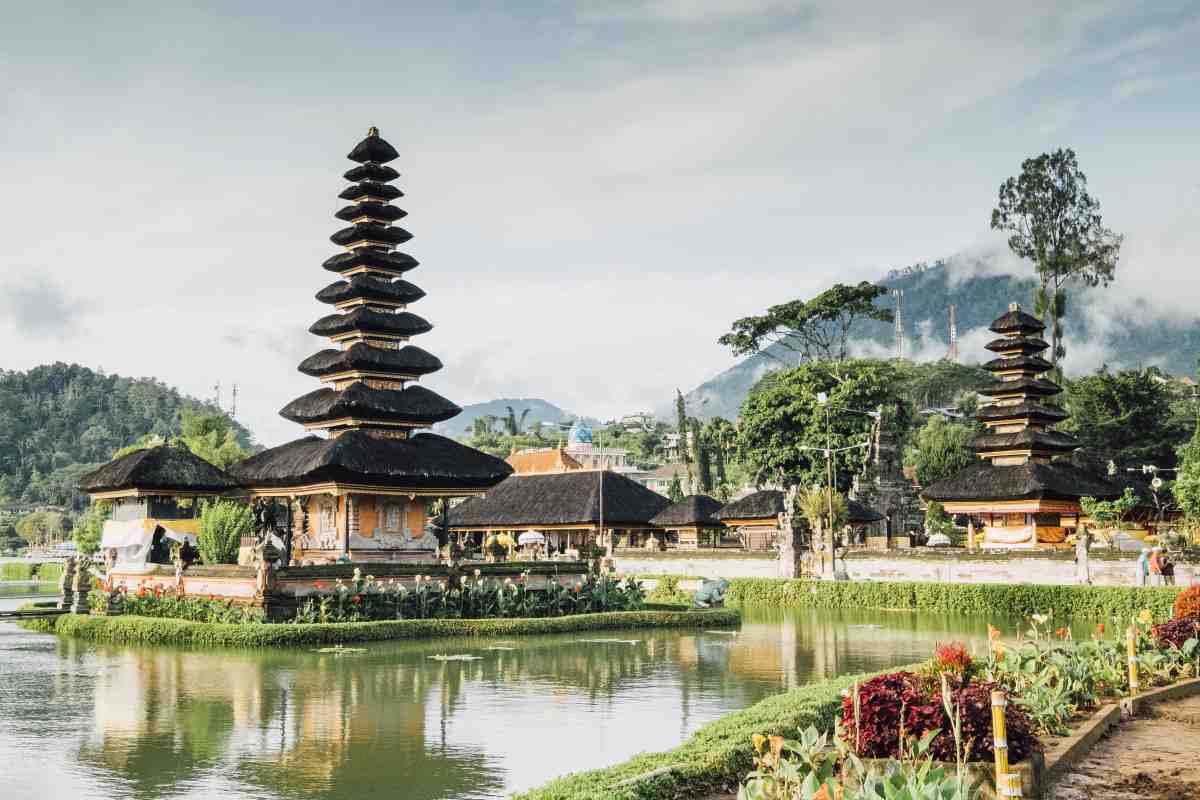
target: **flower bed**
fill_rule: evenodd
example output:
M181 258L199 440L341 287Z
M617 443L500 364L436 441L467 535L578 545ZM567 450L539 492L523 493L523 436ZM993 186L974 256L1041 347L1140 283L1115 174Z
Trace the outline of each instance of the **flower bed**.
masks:
M864 608L911 610L992 617L999 615L1023 618L1051 609L1065 618L1102 619L1127 619L1147 607L1156 619L1169 619L1180 589L1174 587L1144 588L1036 585L1028 584L969 584L905 582L814 581L786 579L732 579L727 596L727 602L765 604L777 607Z
M719 609L702 611L654 610L587 614L541 619L439 619L313 624L210 623L173 619L127 616L67 615L18 622L26 629L106 643L143 645L176 645L196 647L285 647L378 641L451 637L510 636L637 628L706 628L735 626L741 621L737 610Z

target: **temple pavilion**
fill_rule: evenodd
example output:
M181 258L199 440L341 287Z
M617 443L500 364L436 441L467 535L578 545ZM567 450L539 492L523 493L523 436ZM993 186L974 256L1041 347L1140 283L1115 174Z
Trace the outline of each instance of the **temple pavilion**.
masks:
M979 391L986 399L976 415L987 431L972 442L979 461L952 476L927 487L921 495L927 500L942 502L949 514L969 516L976 530L981 530L983 547L1029 547L1061 545L1078 524L1081 513L1080 497L1089 496L1107 500L1121 495L1120 487L1074 463L1069 457L1080 446L1074 438L1053 428L1069 415L1049 402L1062 388L1044 376L1054 368L1041 356L1049 346L1040 336L1045 326L1014 303L989 329L1000 336L985 346L997 356L983 366L997 378Z
M407 213L392 203L403 194L392 182L400 175L390 164L399 154L374 127L347 155L355 165L343 174L350 183L338 196L347 203L334 216L348 224L329 237L344 250L326 260L323 267L339 277L315 296L333 310L308 329L332 345L302 361L298 369L324 385L292 401L279 413L309 430L311 435L255 455L229 469L254 501L281 501L274 515L280 528L291 535L292 563L321 563L338 560L427 560L435 554L437 543L433 519L439 500L481 494L511 474L512 468L500 459L421 429L456 416L461 408L417 382L442 368L439 358L409 342L432 328L431 323L407 309L426 294L403 277L419 263L396 249L413 237L395 223Z

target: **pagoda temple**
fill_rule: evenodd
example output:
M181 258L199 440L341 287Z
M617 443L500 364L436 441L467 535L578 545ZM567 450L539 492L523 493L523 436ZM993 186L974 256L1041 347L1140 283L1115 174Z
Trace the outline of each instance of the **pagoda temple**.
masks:
M409 341L433 328L430 323L407 308L426 294L403 277L419 263L395 248L413 237L394 223L407 215L392 202L403 195L392 183L400 175L390 164L399 154L374 128L347 155L356 164L343 175L350 184L338 196L348 203L334 215L348 224L329 238L345 250L324 261L324 268L340 278L318 292L315 299L334 308L310 327L310 332L328 339L332 345L302 361L298 370L319 380L323 386L290 402L280 415L303 426L313 434L253 456L229 469L262 508L266 501L283 500L271 515L295 563L324 563L336 560L429 560L438 548L433 516L437 500L480 494L510 475L513 469L502 460L422 429L458 415L460 407L417 382L442 368L440 359Z
M942 502L949 514L969 516L976 530L982 530L984 547L1032 547L1061 545L1079 523L1081 496L1109 499L1120 496L1120 487L1072 462L1069 456L1080 446L1072 436L1053 429L1069 415L1048 401L1063 390L1044 376L1054 367L1041 356L1050 345L1040 337L1045 325L1013 303L1006 314L991 323L990 330L1000 336L985 346L997 356L983 366L997 379L978 391L986 398L976 416L987 430L972 443L980 462L926 488L922 495L926 500Z

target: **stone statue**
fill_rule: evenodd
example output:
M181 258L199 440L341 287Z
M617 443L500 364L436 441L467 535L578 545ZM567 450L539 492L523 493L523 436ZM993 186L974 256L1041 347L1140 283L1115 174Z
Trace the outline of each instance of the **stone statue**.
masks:
M104 559L106 576L110 576L114 570L116 565L118 556L116 548L106 548L104 552Z
M722 578L714 580L705 580L698 591L694 593L693 601L695 606L702 608L708 608L723 605L725 595L729 585L728 581Z
M260 558L258 562L256 577L256 597L261 599L274 592L276 579L274 562L264 558Z
M783 511L778 515L778 533L776 544L779 562L779 577L792 578L797 577L797 558L794 522L797 496L799 492L799 486L793 485L785 494Z
M175 591L181 595L184 593L183 568L183 561L178 549L175 551L174 566L174 583Z
M68 610L72 607L74 593L73 590L73 583L76 566L76 557L72 555L67 557L63 565L63 569L60 581L60 587L61 598L59 604L60 609Z
M88 596L91 589L92 578L91 571L91 559L85 555L78 557L72 583L73 595L73 600L70 610L77 614L88 614L90 610Z

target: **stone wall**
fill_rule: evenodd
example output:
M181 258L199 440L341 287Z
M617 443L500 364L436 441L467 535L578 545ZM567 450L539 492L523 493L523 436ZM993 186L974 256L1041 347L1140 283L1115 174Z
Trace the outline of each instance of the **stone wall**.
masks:
M937 551L915 550L875 553L862 551L852 552L841 562L851 580L949 582L960 583L1026 583L1060 585L1075 585L1076 569L1073 552L970 553L963 551ZM1089 568L1092 584L1102 586L1136 586L1136 554L1116 554L1104 552L1091 554ZM1181 563L1176 565L1175 584L1181 586L1200 584L1200 564Z
M654 554L625 553L618 551L614 558L615 569L620 574L667 575L691 576L709 578L770 578L781 577L778 559L772 553L756 554L737 552L731 553L695 551L689 554L677 551Z

